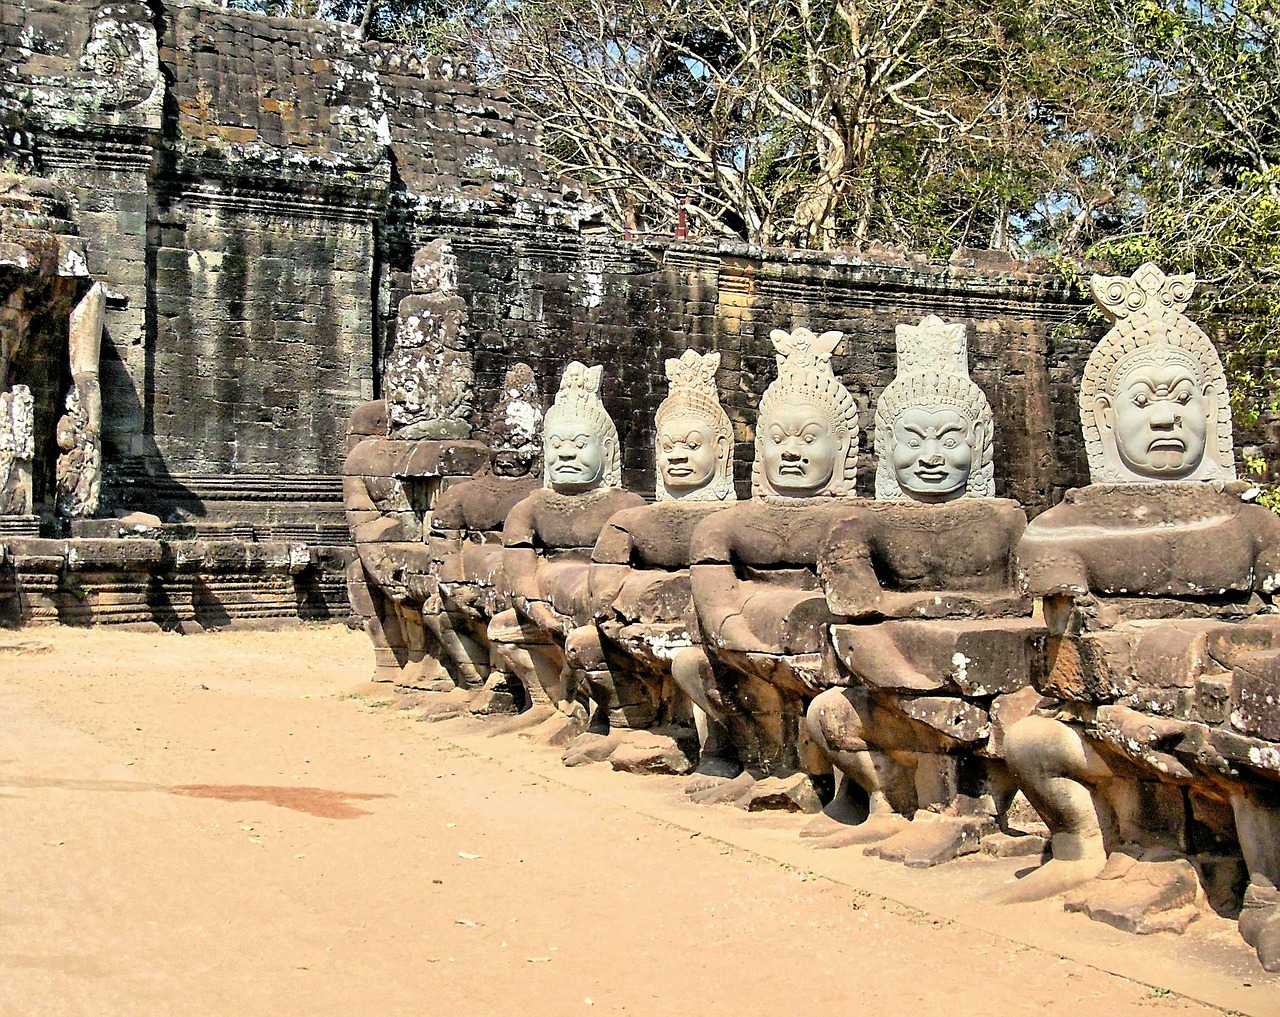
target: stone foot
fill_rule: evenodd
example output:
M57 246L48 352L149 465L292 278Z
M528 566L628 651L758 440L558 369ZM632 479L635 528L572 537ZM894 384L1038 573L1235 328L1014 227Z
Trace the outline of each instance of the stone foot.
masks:
M1059 895L1089 882L1101 872L1107 860L1100 835L1087 837L1071 834L1057 834L1052 839L1053 858L1021 879L1000 888L988 897L992 902L1009 904L1039 900Z
M905 829L911 823L906 817L893 813L882 813L870 817L863 823L851 827L842 825L840 829L811 841L810 845L813 849L822 850L834 849L858 845L863 845L891 837Z
M1269 972L1280 972L1280 904L1260 907L1245 907L1239 918L1239 929L1246 942L1255 949L1262 967Z
M567 715L557 710L535 727L526 729L519 736L534 743L561 748L565 747L583 732L584 723L582 718Z
M694 804L709 805L735 801L744 794L757 780L749 773L744 771L732 779L715 778L713 783L704 783L710 778L696 775L686 788L686 793ZM697 782L702 786L695 790L690 790Z
M694 765L675 737L657 732L633 731L625 732L619 744L609 756L609 762L614 770L634 773L680 775L688 773Z
M441 721L464 715L468 709L470 697L466 691L453 687L449 692L432 695L423 703L419 715L419 719L429 722Z
M569 767L573 767L606 761L622 742L622 732L613 732L602 734L589 731L578 736L569 743L562 757L562 762Z
M982 853L995 857L1041 857L1047 853L1048 838L1034 834L1013 835L1002 832L995 832L982 837L981 847Z
M983 836L994 829L994 821L976 817L943 817L936 819L919 819L885 840L866 848L864 854L877 855L885 860L900 862L911 868L931 867L978 851Z
M473 690L467 708L470 713L483 716L496 715L511 715L519 713L517 700L512 693L505 675L494 672L481 688Z
M824 813L817 814L800 832L800 838L822 838L840 833L852 829L851 825L837 820Z
M734 805L749 811L775 810L813 814L821 811L821 802L810 778L803 772L784 777L769 777L756 781L734 801Z
M801 832L800 837L805 838L825 837L864 824L869 817L867 803L854 801L841 789L824 808L821 815L814 818Z
M1098 877L1067 894L1064 906L1067 911L1082 912L1092 919L1131 933L1142 934L1164 931L1180 933L1200 914L1202 897L1197 871L1187 858L1168 852L1150 855L1138 860L1128 853L1117 851L1112 854Z
M528 710L498 725L489 735L493 736L522 732L541 724L557 713L554 707L544 703L535 705Z

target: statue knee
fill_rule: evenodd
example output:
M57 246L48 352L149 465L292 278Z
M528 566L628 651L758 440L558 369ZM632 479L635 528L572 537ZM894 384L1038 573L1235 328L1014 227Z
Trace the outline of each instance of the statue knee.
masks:
M604 655L598 632L594 624L573 629L566 638L564 654L567 666L574 669L590 671L603 669L604 665Z
M689 647L678 652L672 660L672 677L677 686L696 703L702 705L705 700L704 678L710 667L704 651L698 647Z
M853 694L849 690L834 688L822 692L812 700L806 713L805 722L806 729L815 742L827 753L838 751L857 751L868 747L863 737L864 729L861 716L851 698Z
M1029 716L1017 722L1006 735L1004 753L1007 764L1020 781L1032 781L1064 776L1082 780L1090 775L1089 755L1083 743L1082 735L1066 723L1042 716Z

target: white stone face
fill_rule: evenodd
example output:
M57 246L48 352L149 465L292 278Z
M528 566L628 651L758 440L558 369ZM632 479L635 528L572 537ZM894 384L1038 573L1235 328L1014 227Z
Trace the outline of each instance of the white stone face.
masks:
M827 410L812 402L798 400L778 407L768 420L760 422L763 432L763 465L768 484L779 493L797 497L804 497L818 494L828 485L833 476L840 447L837 436L833 433Z
M715 477L720 451L716 434L708 422L693 416L684 416L664 421L657 435L657 464L667 489L677 497L692 493L708 485Z
M964 495L974 460L973 426L960 412L949 408L912 407L899 414L893 425L891 458L896 478L902 491L916 501L944 501Z
M1140 362L1120 376L1110 399L1116 451L1122 463L1135 474L1163 480L1177 480L1190 476L1199 466L1204 455L1210 423L1208 417L1209 402L1188 358L1172 357L1165 363Z
M581 493L599 486L603 478L608 453L601 437L579 420L568 419L549 424L545 434L544 453L551 486L560 493Z
M1235 478L1230 402L1222 363L1208 336L1183 313L1195 289L1195 275L1168 276L1148 262L1129 277L1093 276L1090 284L1096 303L1114 324L1091 354L1081 381L1079 407L1091 478L1094 483L1149 483L1153 481L1221 481Z
M928 315L916 326L897 326L898 372L877 401L875 443L877 457L876 498L890 500L903 499L924 503L940 503L963 497L993 497L994 493L992 433L993 417L985 395L968 375L966 326Z

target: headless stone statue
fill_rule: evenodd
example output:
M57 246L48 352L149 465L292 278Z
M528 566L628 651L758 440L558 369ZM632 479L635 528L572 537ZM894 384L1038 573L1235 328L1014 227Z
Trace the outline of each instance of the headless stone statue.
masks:
M34 399L28 386L16 384L10 391L0 392L0 516L30 518L33 510L33 490L32 471L34 456Z
M488 626L494 616L512 607L502 593L502 526L509 511L542 484L542 402L533 372L526 364L515 364L505 375L501 395L490 419L490 455L486 468L440 495L431 514L431 549L441 610L426 615L426 622L451 658L466 688L486 684L491 672ZM483 693L470 701L467 708L485 713L499 708L511 698L501 674Z
M718 722L725 726L734 755L705 752L700 767L705 778L689 785L699 801L739 792L750 799L759 792L750 783L764 777L792 778L800 767L800 724L808 698L822 689L827 626L836 619L829 610L815 570L824 537L844 515L854 490L858 427L855 400L831 371L830 357L842 334L832 331L819 336L804 328L772 332L780 374L763 395L757 424L751 500L712 515L695 529L691 550L691 585L703 646L683 651L672 664L675 681ZM789 782L782 795L788 803L809 809L817 808L816 797L805 779ZM726 789L708 786L740 765L747 771ZM772 797L776 782L765 792Z
M96 514L99 505L102 468L101 432L102 414L99 368L102 332L106 296L102 284L95 283L70 316L69 345L72 386L66 398L66 414L57 422L56 437L60 451L56 471L58 509L65 518L85 518Z
M898 326L898 373L879 399L876 416L877 503L861 505L834 526L819 552L818 569L831 611L850 619L831 628L837 665L832 687L813 698L806 719L809 734L837 772L836 795L805 833L824 847L884 840L877 851L916 864L932 864L975 849L1013 793L1006 772L989 757L992 714L1001 715L1026 684L1043 651L1043 629L1029 619L1030 603L1015 591L1014 552L1027 520L1017 503L993 498L992 415L984 394L968 377L965 327L929 315L917 326ZM941 812L949 821L907 823L911 816L937 821Z
M530 708L518 724L548 723L539 736L552 743L563 743L580 733L586 721L587 689L580 689L573 669L565 661L566 645L580 628L589 627L583 637L594 638L594 626L588 592L588 566L593 546L610 517L618 511L643 503L641 497L621 490L620 448L616 429L599 397L602 368L573 362L566 368L554 403L544 422L544 487L531 493L510 511L503 526L503 578L512 607L494 617L488 631L496 665L519 680Z
M488 457L481 443L468 440L473 377L465 342L464 305L457 295L456 263L443 240L420 250L413 267L413 294L401 301L397 345L389 359L382 383L388 398L359 406L352 417L349 452L343 468L344 509L359 558L348 574L349 596L375 645L375 680L389 680L404 688L445 691L471 676L449 672L455 660L440 644L434 631L424 623L424 613L441 614L428 543L430 510L448 478L470 476Z
M580 673L597 705L598 727L569 749L566 759L586 753L593 758L612 758L625 746L615 764L650 771L688 769L687 756L666 736L625 737L628 731L695 720L703 744L718 752L722 738L717 726L709 726L705 711L677 691L671 677L671 658L693 644L696 633L688 571L691 535L697 523L735 500L732 469L732 426L719 402L715 380L720 354L689 351L665 363L671 390L656 412L656 503L620 511L609 520L596 543L589 573L589 592L596 619L595 639L583 628L571 649L570 662Z
M1112 920L1117 912L1137 931L1182 930L1205 903L1227 913L1241 904L1230 857L1238 858L1249 876L1239 925L1268 970L1280 970L1280 732L1275 703L1280 684L1280 625L1272 602L1280 580L1280 518L1239 498L1244 485L1236 483L1223 369L1207 337L1182 314L1195 282L1191 276L1169 277L1147 264L1130 279L1093 277L1094 296L1115 324L1090 358L1079 399L1093 482L1029 525L1018 552L1028 590L1042 598L1049 635L1049 668L1035 685L1047 697L1037 712L1012 727L1005 754L1022 788L1052 831L1053 860L1001 892L1005 900L1034 899L1068 891L1067 907Z

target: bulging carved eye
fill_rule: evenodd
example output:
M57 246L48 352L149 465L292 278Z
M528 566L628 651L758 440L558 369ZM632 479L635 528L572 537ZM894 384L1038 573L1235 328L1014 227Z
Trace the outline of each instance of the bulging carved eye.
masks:
M810 434L805 436L805 440L806 444L812 444L814 441L814 436Z
M1134 404L1140 408L1144 408L1148 405L1150 400L1146 393L1140 393L1133 398Z

